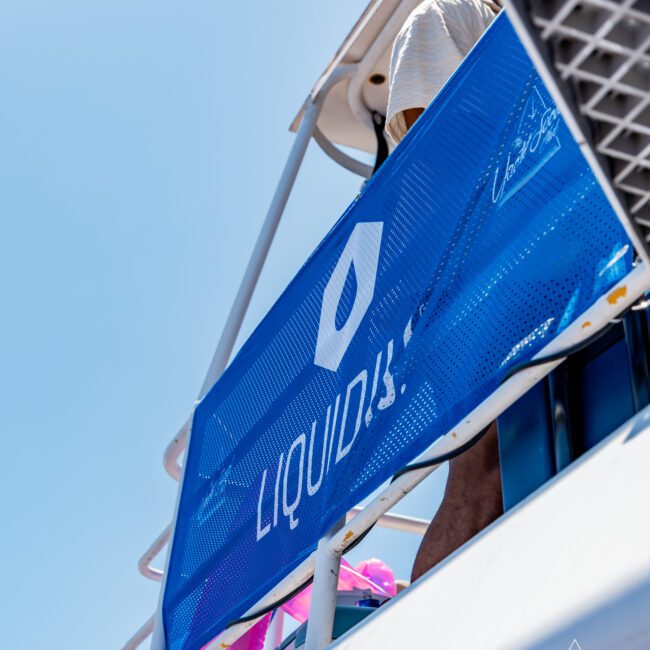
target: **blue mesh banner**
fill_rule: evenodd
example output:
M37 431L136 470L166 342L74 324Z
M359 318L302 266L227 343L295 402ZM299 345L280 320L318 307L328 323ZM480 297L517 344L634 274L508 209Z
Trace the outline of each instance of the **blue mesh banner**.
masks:
M195 412L163 604L167 644L172 650L197 649L221 632L229 621L243 613L314 550L318 539L346 512L447 431L493 392L511 365L530 358L631 269L632 247L507 19L504 14L497 19L439 95L321 243Z

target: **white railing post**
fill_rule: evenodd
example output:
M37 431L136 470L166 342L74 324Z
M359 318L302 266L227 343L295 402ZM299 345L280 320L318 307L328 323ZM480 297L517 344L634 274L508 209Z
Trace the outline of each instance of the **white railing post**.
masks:
M341 518L327 534L320 539L316 553L314 576L305 646L305 650L321 650L331 643L336 604L337 592L341 560L341 553L330 549L330 541L343 526L346 518Z
M293 186L313 132L322 106L322 101L308 100L303 118L290 152L281 177L263 223L223 329L198 396L198 400L202 399L216 382L227 365L233 350L255 289ZM164 465L166 470L174 479L179 480L181 473L178 459L187 445L187 433L190 422L186 422L178 433L167 446L164 456Z
M341 66L330 78L326 86L319 90L315 96L310 96L305 105L304 113L291 150L258 237L236 296L233 303L199 395L199 400L208 392L224 370L229 360L263 266L311 138L316 128L316 124L325 98L332 87L341 80L349 77L356 68L352 66Z
M308 101L304 115L282 174L256 242L234 301L232 305L199 395L199 400L208 392L224 370L230 357L255 288L272 243L298 172L314 130L322 102Z

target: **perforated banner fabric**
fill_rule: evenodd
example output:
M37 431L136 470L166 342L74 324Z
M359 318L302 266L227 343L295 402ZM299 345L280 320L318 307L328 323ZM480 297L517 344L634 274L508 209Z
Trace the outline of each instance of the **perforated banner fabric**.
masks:
M439 95L321 243L195 412L163 604L166 639L170 650L200 649L307 557L334 522L447 431L494 391L507 369L530 358L631 269L633 248L504 14L496 20Z

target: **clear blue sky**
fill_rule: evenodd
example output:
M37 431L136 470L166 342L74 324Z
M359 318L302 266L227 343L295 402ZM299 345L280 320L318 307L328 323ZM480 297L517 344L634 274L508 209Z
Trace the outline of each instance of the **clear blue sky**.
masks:
M162 470L162 449L189 414L293 137L286 129L312 85L366 4L365 0L256 2L247 4L200 0L180 3L143 0L7 0L0 6L0 297L2 450L0 622L2 648L117 649L154 610L159 586L138 575L135 561L171 517L176 485ZM340 169L312 145L244 327L248 334L359 189L360 179ZM407 577L417 541L405 535L379 531L353 554L353 562L376 554L392 563L401 577ZM440 490L440 478L401 507L414 514L431 514Z

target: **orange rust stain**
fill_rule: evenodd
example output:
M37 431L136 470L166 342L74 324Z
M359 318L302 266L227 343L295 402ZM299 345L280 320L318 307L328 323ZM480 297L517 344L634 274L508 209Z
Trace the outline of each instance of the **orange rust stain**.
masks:
M452 436L453 438L457 438L457 434L456 432L452 432Z
M592 325L591 321L585 321L581 326L583 329L588 327Z
M221 648L229 648L230 646L230 644L227 644L222 642L221 645L220 643Z
M349 530L344 537L343 541L345 542L349 540L354 534L353 531Z
M607 300L610 304L615 305L619 299L624 298L627 294L627 289L626 284L622 286L617 288L610 292L607 297Z

